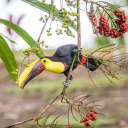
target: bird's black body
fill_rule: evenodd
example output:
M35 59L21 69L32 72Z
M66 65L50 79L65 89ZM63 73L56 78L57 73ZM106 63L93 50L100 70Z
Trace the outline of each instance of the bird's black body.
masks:
M53 55L54 56L46 56L46 58L48 58L53 61L57 62L61 62L66 64L65 71L63 72L67 77L71 64L74 57L75 52L74 54L73 50L76 49L77 49L77 45L72 44L68 44L66 45L60 46ZM87 67L89 70L93 71L97 69L98 67L96 63L93 58L87 58L87 61L82 64ZM80 61L81 61L83 56L81 55L83 54L79 53L79 57L77 54L73 67L73 70L78 66L79 62ZM100 66L100 61L99 64Z

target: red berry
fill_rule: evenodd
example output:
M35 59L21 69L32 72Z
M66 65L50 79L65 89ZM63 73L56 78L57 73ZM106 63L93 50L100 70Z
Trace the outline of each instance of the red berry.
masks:
M98 118L95 117L92 119L96 120Z
M88 117L91 115L89 113L85 115Z
M90 116L91 117L87 117L92 120L93 118Z
M70 127L71 128L74 126L71 124Z
M89 112L90 116L93 116L95 114L93 112Z
M90 121L86 121L84 125L88 127L89 126L91 126Z
M115 36L111 35L112 38L115 38L113 37Z
M72 128L73 125L71 124L69 125L67 125L66 128Z
M80 120L80 123L83 123L83 120Z
M84 118L87 122L89 119L88 117L84 117Z
M98 114L100 112L96 111L95 110L95 114Z
M121 35L122 38L124 38L124 35Z

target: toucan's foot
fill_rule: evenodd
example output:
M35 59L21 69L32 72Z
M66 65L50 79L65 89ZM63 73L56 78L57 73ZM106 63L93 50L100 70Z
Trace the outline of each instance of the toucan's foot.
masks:
M67 83L64 81L61 83L66 87L67 87L71 84L69 83Z
M72 81L73 80L73 76L71 75L69 79L69 81Z
M81 49L73 49L73 53L80 53L81 51Z

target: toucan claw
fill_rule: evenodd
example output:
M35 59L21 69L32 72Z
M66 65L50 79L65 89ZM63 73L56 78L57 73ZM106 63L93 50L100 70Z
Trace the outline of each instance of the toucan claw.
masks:
M67 87L71 84L69 83L67 83L64 81L61 83L66 87Z

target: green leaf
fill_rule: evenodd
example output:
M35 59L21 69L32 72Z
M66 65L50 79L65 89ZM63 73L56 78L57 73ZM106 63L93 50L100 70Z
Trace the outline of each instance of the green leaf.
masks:
M0 19L0 23L4 24L5 25L10 28L18 34L30 47L33 47L35 44L37 48L38 46L40 53L39 55L38 52L38 51L34 53L40 58L43 56L44 56L44 55L43 51L33 38L28 34L25 30L18 26L9 21L2 19Z
M17 69L17 64L14 56L12 52L4 38L0 35L0 57L2 60L8 72L13 80L16 81L18 78L18 74L15 74L15 75L11 73Z
M40 6L39 2L41 1L35 0L22 0L22 1L27 3L45 12L49 14L50 10L50 8L48 4L46 4L42 6ZM56 9L56 13L55 17L61 21L63 22L65 18L66 18L68 17L61 18L63 17L60 17L59 11L60 10ZM77 26L76 25L72 26L71 23L68 23L68 25L76 31L77 31Z
M6 36L1 33L0 34L6 38L12 43L18 44L16 42L10 39Z

